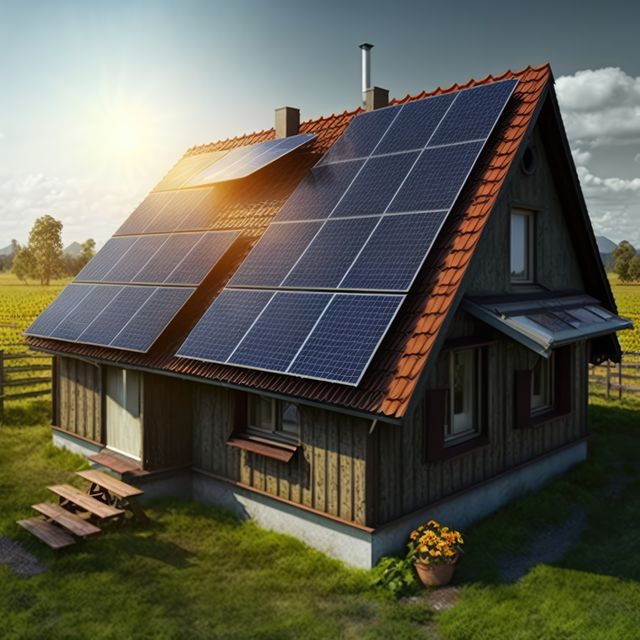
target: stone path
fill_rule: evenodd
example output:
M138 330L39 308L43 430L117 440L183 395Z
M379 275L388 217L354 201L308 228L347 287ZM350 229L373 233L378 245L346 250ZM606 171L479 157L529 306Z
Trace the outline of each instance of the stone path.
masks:
M0 564L7 566L19 577L28 577L41 574L45 572L46 568L37 558L27 551L19 544L8 537L0 536Z
M499 561L499 572L502 579L511 582L518 580L528 572L530 568L538 564L549 564L559 561L565 554L569 548L579 537L585 528L587 521L586 512L582 509L576 509L562 525L543 529L536 537L529 550L523 554L506 556Z

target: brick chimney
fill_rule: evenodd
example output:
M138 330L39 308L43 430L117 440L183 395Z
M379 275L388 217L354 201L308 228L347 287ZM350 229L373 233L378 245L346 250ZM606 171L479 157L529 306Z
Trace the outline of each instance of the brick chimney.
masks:
M300 110L293 107L286 106L275 109L275 124L276 138L284 138L298 134L300 122Z

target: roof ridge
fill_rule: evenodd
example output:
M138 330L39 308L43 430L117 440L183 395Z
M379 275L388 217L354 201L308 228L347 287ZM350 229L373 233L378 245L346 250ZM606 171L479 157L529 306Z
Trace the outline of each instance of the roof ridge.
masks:
M446 87L439 86L429 91L423 90L416 94L407 94L403 97L390 99L389 105L398 105L411 101L464 89L510 78L522 76L529 71L540 71L545 70L550 71L550 63L546 62L536 67L529 65L517 71L508 70L496 76L489 74L483 78L477 79L471 77L464 83L454 83ZM216 147L223 150L237 146L239 142L252 138L265 138L272 133L275 135L275 127L251 132L229 138L216 140L211 142L193 146L187 149L183 157L206 152ZM356 115L364 111L361 106L351 110L346 109L341 112L334 112L330 114L308 119L301 122L299 126L320 125L327 121Z

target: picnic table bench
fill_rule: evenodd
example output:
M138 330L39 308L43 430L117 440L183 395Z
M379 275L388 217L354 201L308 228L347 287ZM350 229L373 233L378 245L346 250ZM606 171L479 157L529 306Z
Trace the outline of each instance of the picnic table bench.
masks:
M83 539L99 534L102 530L95 524L98 522L123 519L128 510L138 522L147 522L148 518L137 500L143 491L100 471L90 470L76 473L90 483L88 491L84 492L74 486L66 484L51 485L47 488L59 498L59 503L38 503L31 507L41 515L29 519L19 520L17 524L57 551L75 544L78 538Z
M137 500L140 495L143 495L144 491L140 489L127 484L103 472L95 470L77 471L77 475L92 483L89 490L89 495L105 504L115 506L123 510L130 511L136 520L143 523L149 520Z

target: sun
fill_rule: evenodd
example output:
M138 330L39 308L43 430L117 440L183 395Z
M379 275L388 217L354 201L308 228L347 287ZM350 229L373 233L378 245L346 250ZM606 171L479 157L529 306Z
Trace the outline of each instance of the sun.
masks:
M116 105L115 107L107 108L101 115L98 133L100 138L100 144L105 154L112 157L112 159L121 161L133 159L145 152L150 133L149 120L137 105Z

